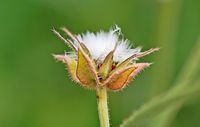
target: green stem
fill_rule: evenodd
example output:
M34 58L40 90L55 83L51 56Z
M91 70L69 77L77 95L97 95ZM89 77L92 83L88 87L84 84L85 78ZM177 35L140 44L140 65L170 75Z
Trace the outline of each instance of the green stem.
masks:
M109 116L107 102L107 91L106 87L102 87L104 88L98 88L96 92L97 103L98 105L98 109L100 124L101 127L110 127L109 120Z

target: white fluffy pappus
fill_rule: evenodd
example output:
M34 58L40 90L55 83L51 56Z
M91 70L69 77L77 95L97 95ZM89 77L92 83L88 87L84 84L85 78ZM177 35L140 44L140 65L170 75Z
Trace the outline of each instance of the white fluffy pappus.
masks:
M78 40L83 43L85 44L85 45L88 49L93 59L101 61L103 61L106 56L112 51L114 50L114 54L113 59L114 62L119 62L123 61L133 55L136 54L140 53L141 49L141 47L134 48L131 48L132 46L128 40L120 39L121 31L121 29L120 28L116 26L116 28L111 28L108 32L102 31L96 33L90 32L86 32L85 34L77 35ZM78 42L74 40L72 41L76 48L80 47L79 46ZM75 56L75 52L70 52L68 53L72 56Z

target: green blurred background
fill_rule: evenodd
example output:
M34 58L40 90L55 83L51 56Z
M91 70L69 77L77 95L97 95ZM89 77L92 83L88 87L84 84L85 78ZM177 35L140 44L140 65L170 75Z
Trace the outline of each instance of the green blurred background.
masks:
M121 92L109 92L109 103L112 127L119 125L123 118L127 117L131 112L139 108L143 103L147 102L150 98L159 94L173 86L173 83L192 50L200 33L200 0L101 0L4 0L0 0L0 98L0 127L99 127L98 115L96 105L95 92L83 89L70 80L63 64L55 61L52 56L53 53L62 53L70 50L49 30L53 27L65 26L75 33L81 33L87 30L94 31L101 29L107 30L116 24L120 26L125 37L129 39L136 46L143 46L144 50L153 47L162 47L161 51L151 56L146 57L140 60L154 62L152 67L143 72L125 89ZM176 117L172 122L170 127L200 127L200 98L183 106L177 113Z

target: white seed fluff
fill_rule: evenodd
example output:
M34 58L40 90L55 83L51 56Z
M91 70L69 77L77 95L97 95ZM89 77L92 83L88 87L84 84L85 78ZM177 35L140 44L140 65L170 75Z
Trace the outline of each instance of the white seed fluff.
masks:
M77 37L80 41L81 42L85 44L85 45L88 49L93 59L101 61L103 61L106 56L112 51L113 51L116 45L115 53L114 51L113 61L115 62L119 62L123 61L129 57L140 52L141 50L141 48L139 47L132 49L129 41L128 40L120 39L120 28L118 27L114 28L113 30L113 28L108 31L109 32L102 31L95 33L91 32L87 32L84 34L78 35ZM77 49L78 47L78 42L74 41L73 42ZM74 54L69 53L72 55Z

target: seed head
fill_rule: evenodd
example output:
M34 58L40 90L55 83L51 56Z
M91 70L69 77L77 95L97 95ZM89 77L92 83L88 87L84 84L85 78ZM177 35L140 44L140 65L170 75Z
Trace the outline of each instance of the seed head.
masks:
M57 60L61 61L66 65L70 75L74 81L78 83L82 86L86 88L93 89L100 87L106 87L112 90L120 90L126 86L127 86L130 81L140 72L145 68L149 67L152 63L137 63L138 58L148 55L154 52L159 50L159 48L152 48L146 51L142 52L140 47L132 48L132 46L128 40L120 39L121 31L120 27L112 28L107 32L101 31L96 33L88 32L84 34L80 34L76 35L72 34L68 29L64 27L60 29L67 34L70 39L66 39L58 32L54 28L52 31L63 41L73 50L63 55L53 55Z

